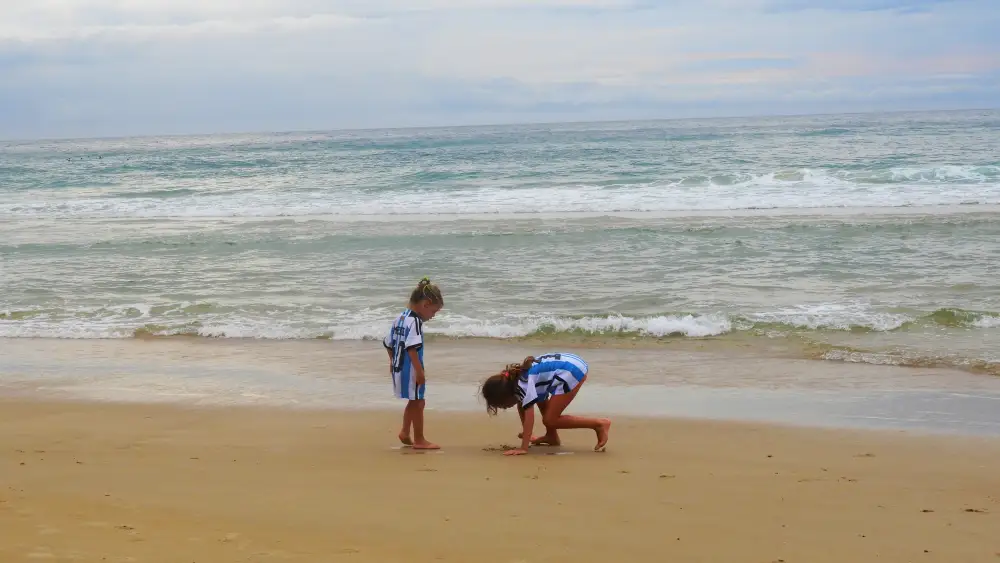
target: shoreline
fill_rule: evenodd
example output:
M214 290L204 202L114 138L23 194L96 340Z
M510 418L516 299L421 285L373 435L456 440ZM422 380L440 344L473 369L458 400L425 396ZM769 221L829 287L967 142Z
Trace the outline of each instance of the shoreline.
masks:
M708 352L665 347L651 348L559 346L587 357L595 374L570 409L576 412L661 419L720 420L825 428L901 430L929 434L1000 435L1000 379L946 369L881 366L794 359L747 353L737 348ZM313 411L394 411L401 408L388 389L381 346L369 342L249 341L178 338L174 339L79 341L29 339L0 341L0 394L17 399L70 401L109 404L166 404L215 407L248 406ZM524 342L434 341L434 355L428 357L428 409L433 413L481 413L484 408L477 394L478 384L495 368L539 350Z
M678 396L666 412L659 396L649 397L650 388L638 386L627 390L627 398L642 402L629 411L602 409L596 400L576 400L567 412L571 414L606 417L655 424L694 424L748 426L806 432L845 433L876 436L907 436L915 438L1000 441L1000 417L991 411L1000 403L1000 393L985 395L921 391L857 395L820 390L821 398L810 401L809 394L776 390L688 388L670 388ZM171 409L180 411L210 413L282 413L295 416L348 415L397 417L402 411L402 401L390 399L371 404L359 405L254 401L245 402L125 397L106 398L46 392L0 385L0 409L5 405L63 406L69 408L102 408ZM436 417L460 417L489 418L483 409L436 406L429 401L425 410L429 421ZM980 410L981 417L970 417L967 409L971 404ZM595 391L606 396L609 388L601 388ZM926 409L907 413L907 407ZM788 410L779 416L774 413L783 407ZM871 413L880 408L888 409L879 414Z
M1000 359L989 345L990 336L1000 325L1000 312L945 308L928 311L901 309L848 321L832 316L816 326L804 326L811 312L780 312L784 319L767 317L770 313L713 312L709 313L667 312L633 316L614 314L578 317L550 315L476 319L445 314L426 335L430 346L503 345L557 349L570 346L582 349L664 350L892 366L947 369L1000 378ZM231 341L240 345L302 343L334 347L376 345L383 335L380 323L356 318L336 324L284 318L260 324L252 312L229 319L214 319L213 304L200 304L207 319L174 317L178 305L133 304L89 309L86 316L113 314L116 320L107 324L88 325L89 320L37 321L34 316L49 314L38 310L0 311L0 348L20 342L137 340L142 341Z
M379 449L387 449L403 455L435 455L436 451L417 451L401 445L396 438L403 405L353 408L333 407L302 407L268 404L197 404L187 403L104 401L58 398L28 395L0 395L0 407L7 410L0 418L18 415L45 417L62 413L127 414L149 420L161 417L168 418L175 416L234 418L263 422L271 419L312 420L327 418L344 422L354 418L367 422L375 421L387 431L370 446ZM708 428L720 431L740 431L783 434L887 443L902 440L901 444L950 444L959 448L970 445L1000 448L1000 434L936 433L904 428L871 428L811 425L731 418L704 418L681 416L612 413L611 417L616 439L621 428L654 427L679 427ZM481 412L449 410L434 410L428 407L425 416L429 434L432 438L456 422L475 430L483 441L480 448L475 443L441 444L443 449L456 449L466 453L477 449L487 453L500 453L505 447L519 444L516 433L520 431L520 423L514 410L501 411L494 416ZM594 436L590 429L559 431L567 438L561 447L532 446L531 456L551 456L564 449L566 455L607 453L592 451ZM536 434L542 430L541 421L536 421ZM488 427L492 431L482 434L483 427ZM594 416L596 410L585 413Z
M393 562L630 561L804 561L830 563L848 561L927 562L990 561L999 553L1000 499L997 495L995 469L1000 463L1000 440L795 428L743 423L616 418L607 453L593 453L593 433L567 430L558 456L549 448L533 448L529 456L508 459L496 451L516 441L516 415L508 412L497 418L438 412L428 415L428 436L444 446L440 453L421 454L397 448L398 413L94 404L4 401L0 403L0 471L6 486L0 493L0 559L13 562L38 560L119 561Z
M643 402L629 411L618 409L604 409L594 400L575 401L569 413L668 423L754 425L810 431L857 432L879 434L905 434L919 437L1000 439L1000 418L994 410L1000 401L1000 393L985 395L953 393L913 392L856 395L825 391L817 398L805 393L793 393L770 390L679 388L669 389L677 397L668 405L663 405L662 396L649 397L650 388L634 387L615 397L620 404L623 394L627 399ZM141 397L121 395L111 398L54 393L0 385L0 404L23 404L109 407L168 408L203 412L228 411L303 413L342 413L396 415L403 409L399 401L387 400L365 405L280 403L255 400L243 402ZM427 416L487 416L484 412L467 407L437 406L428 402ZM608 388L596 390L607 398ZM970 406L976 414L970 415Z

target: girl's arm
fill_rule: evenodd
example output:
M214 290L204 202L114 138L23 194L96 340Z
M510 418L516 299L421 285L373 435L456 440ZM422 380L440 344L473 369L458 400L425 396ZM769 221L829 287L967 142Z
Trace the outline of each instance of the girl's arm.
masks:
M526 409L518 404L518 410L522 420L522 443L520 448L504 452L505 455L522 455L527 453L531 444L531 440L534 423L534 416L535 410L533 405Z
M424 369L419 357L418 350L415 348L411 348L406 352L408 352L411 363L414 366L416 374L416 385L419 386L425 384L425 376Z

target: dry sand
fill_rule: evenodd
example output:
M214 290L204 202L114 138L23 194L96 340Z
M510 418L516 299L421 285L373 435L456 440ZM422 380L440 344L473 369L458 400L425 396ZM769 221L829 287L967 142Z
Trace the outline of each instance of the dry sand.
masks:
M508 457L483 449L515 443L516 413L499 416L428 413L429 436L446 447L439 455L392 449L399 416L393 412L313 412L249 409L182 409L177 407L0 401L0 562L75 561L202 563L249 562L627 562L636 561L792 563L905 562L1000 562L1000 440L836 431L694 421L616 419L609 451L592 453L593 437L588 431L566 432L563 450L572 454Z

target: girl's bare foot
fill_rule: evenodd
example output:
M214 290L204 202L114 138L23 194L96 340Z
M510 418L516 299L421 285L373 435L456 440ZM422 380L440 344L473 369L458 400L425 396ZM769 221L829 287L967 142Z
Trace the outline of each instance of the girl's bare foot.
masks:
M540 437L533 437L531 441L532 445L539 446L560 446L561 442L558 436L551 436L547 434Z
M425 440L421 440L413 443L412 446L414 449L423 450L433 450L440 449L440 446Z
M532 445L551 446L560 446L561 442L558 436L554 437L551 437L547 434L540 437L532 436L531 441ZM520 439L523 439L523 432L519 432L517 437Z
M414 444L408 434L400 433L398 436L398 438L402 444L407 446L411 446Z
M599 452L604 451L605 448L609 439L609 435L611 424L611 420L607 419L599 419L600 426L595 431L597 435L597 444L594 449L595 451Z

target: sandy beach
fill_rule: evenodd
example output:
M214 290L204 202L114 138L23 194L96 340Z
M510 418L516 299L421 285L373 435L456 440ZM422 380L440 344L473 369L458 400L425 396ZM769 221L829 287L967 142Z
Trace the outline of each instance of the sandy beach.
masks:
M418 454L394 447L396 412L308 411L254 408L208 408L8 400L0 404L0 548L1 561L235 562L420 561L546 562L667 561L769 562L926 561L954 563L1000 561L1000 441L984 438L809 429L722 422L617 418L608 452L591 453L593 438L587 431L566 433L561 455L543 455L555 450L538 448L529 457L507 458L492 450L514 442L516 416L429 412L429 435L446 447L440 454Z

